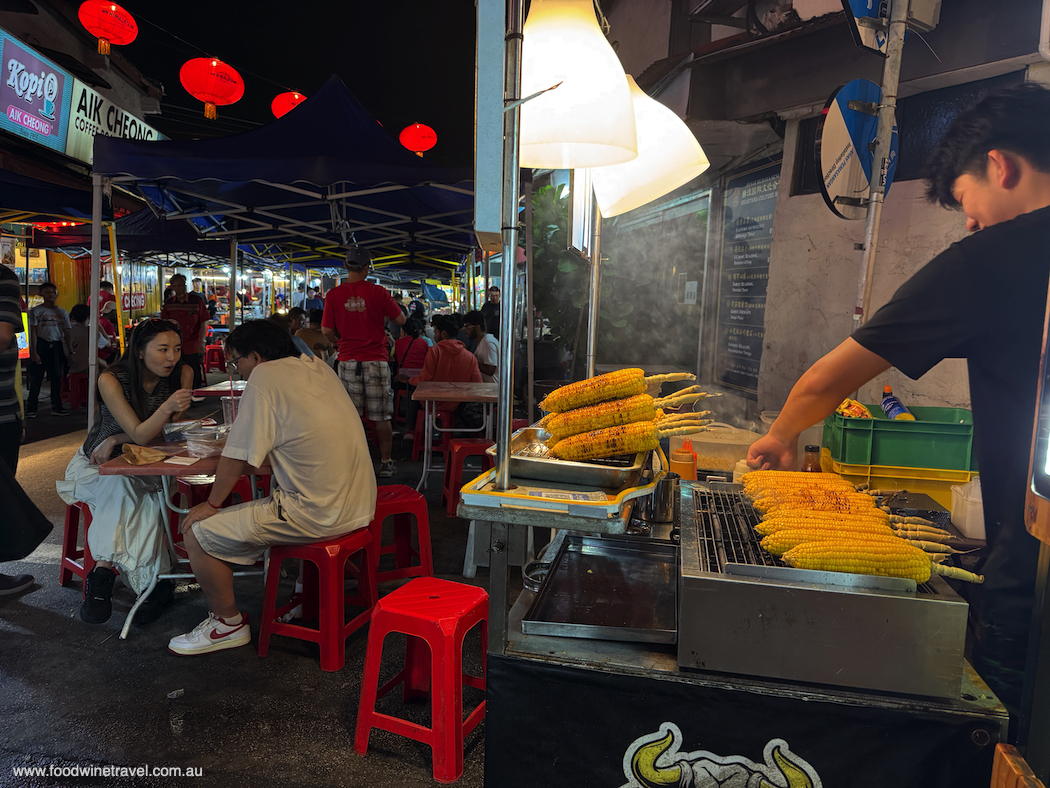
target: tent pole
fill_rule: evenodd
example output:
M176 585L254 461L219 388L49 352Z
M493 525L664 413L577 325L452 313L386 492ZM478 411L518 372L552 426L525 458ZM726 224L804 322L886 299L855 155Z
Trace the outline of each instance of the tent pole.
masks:
M92 181L91 276L90 284L92 308L89 317L89 336L97 337L99 328L99 309L101 266L101 236L103 183L101 174L92 174ZM97 341L91 341L89 345L88 354L89 358L88 371L88 402L87 406L88 430L90 431L94 423L98 364L98 352ZM28 281L28 256L27 258L27 283Z
M527 416L530 422L535 418L535 332L534 309L533 268L533 245L532 236L533 222L532 199L532 179L530 175L525 182L525 223L526 279L527 368Z
M483 252L484 278L484 294L486 301L482 301L486 303L490 285L490 252ZM506 152L503 157L506 161ZM504 178L508 177L505 172Z
M601 252L600 247L601 225L601 213L594 201L593 193L590 198L594 209L594 224L591 263L591 281L590 286L591 298L589 306L586 369L586 377L595 377L595 371L598 323L598 312L600 293L600 272Z
M231 243L230 283L228 297L229 328L231 332L236 325L237 293L237 244L236 237L231 237L230 243Z
M114 281L118 326L118 333L122 355L126 345L122 299L122 286L121 277L118 273L119 258L115 234L115 222L107 222L111 257L111 265Z
M496 490L503 491L510 487L510 444L512 432L513 407L514 312L516 281L516 257L518 234L520 106L514 106L504 111L502 230L502 276L500 322L500 339ZM523 0L510 0L507 9L507 32L505 42L505 102L516 102L519 98L521 78L521 40ZM486 260L486 281L490 273Z

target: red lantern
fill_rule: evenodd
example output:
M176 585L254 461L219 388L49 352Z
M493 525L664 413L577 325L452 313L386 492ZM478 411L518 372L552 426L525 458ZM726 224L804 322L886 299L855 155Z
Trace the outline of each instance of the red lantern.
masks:
M205 103L205 116L210 119L216 119L216 105L228 105L236 102L243 96L244 86L242 78L236 70L216 58L195 58L185 62L180 71L180 80L185 89L193 96Z
M285 92L275 97L271 104L271 109L275 117L279 118L286 114L299 104L306 100L307 97L297 92Z
M423 124L415 123L403 129L399 136L399 140L402 145L419 156L425 151L429 150L435 146L437 141L436 132L431 128Z
M79 8L78 17L84 27L98 38L98 50L100 54L110 54L110 44L122 46L132 43L138 35L138 27L133 17L122 7L108 0L86 0Z

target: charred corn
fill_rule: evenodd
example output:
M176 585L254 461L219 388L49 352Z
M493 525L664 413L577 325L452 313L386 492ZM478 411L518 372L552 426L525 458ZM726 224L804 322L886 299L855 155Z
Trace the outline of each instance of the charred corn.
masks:
M660 407L695 401L706 395L697 392L684 395L680 395L655 400L647 394L643 394L555 414L545 417L544 429L551 434L551 440L555 442L571 436L600 429L628 424L640 421L654 421L661 417ZM686 413L662 418L687 419L700 418L704 414Z
M619 426L591 431L563 439L552 446L550 453L556 458L576 461L617 456L655 449L662 437L703 431L709 422L700 421L690 424L684 424L677 422L672 426L662 427L651 421L642 421Z
M884 533L888 531L894 533L884 521L869 519L839 519L822 521L811 518L796 518L787 517L783 518L764 520L756 525L754 530L761 535L765 536L787 530L803 529L828 532L847 531L864 531Z
M785 562L796 568L909 578L921 583L928 581L932 570L930 558L920 549L907 544L902 540L894 538L861 542L842 540L831 540L802 543L786 551L782 557Z
M550 393L539 405L543 411L560 413L609 401L623 399L646 393L647 386L659 384L669 380L693 380L696 376L686 373L677 373L646 378L641 368L631 368L601 375L563 386Z
M850 543L860 543L890 539L898 539L889 528L865 530L797 528L779 530L763 538L760 543L763 549L775 556L781 556L788 550L805 543L827 541L846 541Z

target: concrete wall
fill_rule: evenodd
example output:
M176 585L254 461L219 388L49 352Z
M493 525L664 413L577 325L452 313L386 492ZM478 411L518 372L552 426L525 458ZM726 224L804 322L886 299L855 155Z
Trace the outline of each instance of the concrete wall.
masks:
M636 77L657 60L667 57L668 53L671 16L671 3L667 0L633 0L616 4L608 16L610 27L609 39L616 47L618 56L626 73Z
M799 376L815 361L846 338L851 331L861 253L853 248L863 240L864 221L845 221L833 215L820 195L789 196L797 123L791 121L785 141L785 163L774 221L765 327L766 338L759 383L759 410L779 410ZM963 214L927 204L923 196L923 181L907 181L893 185L884 205L871 297L872 311L888 301L899 285L944 248L966 235ZM890 384L905 404L959 407L969 407L969 393L964 360L946 360L915 382L893 369L861 389L861 401L878 402L883 385Z

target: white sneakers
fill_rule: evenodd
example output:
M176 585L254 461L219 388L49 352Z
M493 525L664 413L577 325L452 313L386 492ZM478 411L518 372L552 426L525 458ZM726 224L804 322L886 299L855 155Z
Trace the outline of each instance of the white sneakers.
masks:
M189 632L172 638L167 646L171 652L182 655L196 655L248 645L251 640L251 635L247 613L242 613L242 622L230 625L211 611L209 617Z

